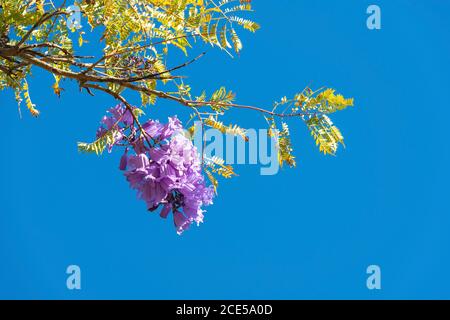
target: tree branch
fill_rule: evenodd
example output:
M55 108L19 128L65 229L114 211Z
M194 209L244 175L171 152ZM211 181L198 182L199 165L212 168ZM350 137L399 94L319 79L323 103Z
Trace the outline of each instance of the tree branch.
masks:
M30 29L21 39L15 46L16 49L19 49L22 44L26 42L31 35L34 30L35 30L41 25L53 17L60 15L67 15L67 13L63 11L59 10L57 10L50 13L48 12L44 13L41 17Z

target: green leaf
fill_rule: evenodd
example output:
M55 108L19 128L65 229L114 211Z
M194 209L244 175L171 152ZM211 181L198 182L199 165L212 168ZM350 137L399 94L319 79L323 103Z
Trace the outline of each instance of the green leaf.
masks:
M98 155L100 155L104 152L105 148L109 145L113 145L116 141L117 137L120 133L117 129L113 129L108 131L102 136L93 142L92 143L78 142L78 148L79 152L86 153L94 153Z

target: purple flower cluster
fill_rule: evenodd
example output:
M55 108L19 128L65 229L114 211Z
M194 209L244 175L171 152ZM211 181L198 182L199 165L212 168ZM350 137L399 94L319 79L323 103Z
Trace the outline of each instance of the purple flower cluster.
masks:
M160 208L160 216L166 219L171 211L177 233L180 234L187 229L194 222L198 224L202 222L204 217L202 207L211 204L214 196L214 190L212 186L206 186L198 151L191 141L182 132L182 124L176 117L168 118L168 123L164 124L154 120L150 120L142 125L145 134L153 142L150 146L142 136L124 138L126 134L120 133L124 136L120 140L129 142L121 159L119 168L123 170L131 188L137 190L138 197L146 202L149 211L154 211ZM129 118L128 112L119 105L109 111L109 116L101 120L104 126L103 130L114 127L120 121L124 127L133 126L133 118ZM134 152L129 154L131 148ZM136 127L131 131L136 132Z
M112 147L125 138L124 132L127 128L131 128L134 123L133 114L127 109L123 103L121 103L108 110L108 115L104 116L101 121L101 125L98 129L96 135L98 139L114 129L113 142L108 145L108 151L111 152L112 151Z

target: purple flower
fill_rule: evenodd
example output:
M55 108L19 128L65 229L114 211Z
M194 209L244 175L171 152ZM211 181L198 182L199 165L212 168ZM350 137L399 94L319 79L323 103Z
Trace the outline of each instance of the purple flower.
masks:
M175 133L183 129L182 124L176 116L168 118L168 123L164 125L159 122L160 121L150 120L142 125L143 128L148 135L154 139L159 141L167 139L171 137Z
M161 218L162 218L166 219L171 210L171 208L172 208L170 203L166 203L163 207L163 208L160 213Z
M112 120L116 122L114 123L121 122L126 126L129 126L133 124L134 121L133 116L123 103L119 103L119 104L112 108L107 111L110 115L109 117L105 117L111 119L107 122L109 122Z
M156 139L161 135L161 133L163 126L159 121L150 120L145 123L142 126L146 133L153 138Z
M161 139L166 139L171 137L174 133L183 129L182 126L182 125L178 118L176 116L174 117L169 117L169 122L165 125L163 127L161 131Z
M123 171L126 170L127 165L128 161L128 148L126 148L125 151L120 160L119 169L119 170Z
M125 153L121 162L121 168L125 167L122 163L126 161L127 170L125 174L131 188L135 189L139 198L146 202L148 210L153 211L162 206L160 214L165 219L172 210L176 231L180 234L187 229L194 222L198 224L202 222L204 217L202 207L212 204L214 190L212 186L206 186L202 172L199 155L191 140L178 133L182 128L181 122L175 117L169 119L168 123L164 125L152 120L142 126L145 131L160 142L148 148L134 148L136 155L129 155Z
M180 235L186 230L191 226L189 225L193 222L191 220L180 212L176 210L173 211L174 220L174 224L176 228L178 234Z
M116 131L113 138L113 142L108 145L108 151L111 152L112 151L112 147L122 140L123 140L124 136L123 132L125 128L132 126L134 123L134 119L132 113L127 109L123 103L121 103L108 110L108 115L104 116L101 121L101 126L97 130L97 138L101 137L108 133L110 130L115 129Z
M211 205L215 193L213 187L206 185L198 152L191 140L182 134L182 124L177 117L169 117L167 123L163 124L156 120L149 120L140 127L135 123L132 111L128 110L124 104L121 103L108 110L107 115L102 118L100 126L97 131L98 138L108 134L108 150L119 143L126 148L120 160L119 168L124 174L132 189L137 190L137 197L145 202L149 211L160 209L160 217L166 219L172 211L176 232L180 234L189 228L192 223L202 224L204 217L202 207Z

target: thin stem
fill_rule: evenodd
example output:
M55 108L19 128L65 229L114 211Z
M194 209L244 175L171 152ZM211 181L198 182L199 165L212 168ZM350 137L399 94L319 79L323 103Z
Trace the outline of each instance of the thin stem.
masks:
M102 91L112 96L123 103L132 116L134 121L143 135L150 148L152 145L148 139L149 136L155 144L156 143L155 139L148 134L143 128L140 122L137 118L133 111L133 107L128 103L128 101L119 94L111 90L95 84L90 84L86 83L82 85L82 87L95 89L96 90Z

